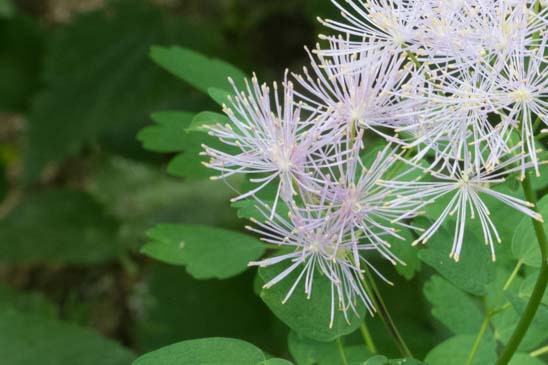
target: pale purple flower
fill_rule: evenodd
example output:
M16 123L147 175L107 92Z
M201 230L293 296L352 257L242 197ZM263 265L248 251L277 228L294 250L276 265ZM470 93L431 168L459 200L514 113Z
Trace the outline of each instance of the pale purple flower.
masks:
M335 310L341 311L348 322L348 312L350 311L359 316L358 307L358 302L363 303L370 312L374 311L373 305L365 290L362 281L363 273L359 266L354 265L353 251L358 248L361 252L377 250L374 244L360 244L358 238L350 236L345 228L345 224L338 220L333 219L332 211L312 209L305 203L304 207L291 206L288 219L283 217L276 213L264 223L253 219L257 227L247 227L248 229L261 235L264 242L287 248L290 252L255 262L250 262L251 266L266 267L284 262L289 262L289 266L263 286L269 288L285 279L293 272L298 272L297 277L284 298L283 303L287 302L299 286L303 285L305 293L309 298L312 294L315 271L319 270L330 282L332 295L331 300L330 327L334 326ZM265 217L270 216L269 207L257 206ZM362 254L359 259L380 275Z
M241 92L234 86L236 96L229 97L230 105L222 107L232 123L220 125L209 126L209 134L218 138L225 144L232 147L235 152L227 152L205 146L203 154L212 159L204 165L221 172L213 179L223 179L236 174L248 174L252 176L250 180L259 186L238 196L234 201L252 196L269 184L274 183L278 185L275 203L281 198L290 202L299 189L315 190L318 182L309 172L312 167L328 164L327 158L321 150L332 143L328 125L320 121L317 114L303 111L301 106L294 98L293 84L286 79L282 86L282 96L275 82L273 93L266 84L260 85L254 76L250 84L246 79L247 91Z
M405 264L390 251L391 246L389 239L405 239L398 233L398 229L416 229L405 222L417 215L417 208L421 202L410 199L402 199L401 194L379 183L383 177L387 176L393 170L396 159L397 150L388 144L384 149L378 151L370 166L365 166L360 156L361 149L354 147L353 158L349 158L334 167L326 174L321 173L322 179L329 181L322 192L322 201L317 206L313 204L311 208L320 210L325 209L330 210L333 218L341 228L341 234L348 231L353 238L363 238L377 247L378 252L393 264ZM411 172L413 168L398 172L390 178L397 180L402 178ZM359 267L359 249L357 245L354 249L354 257L355 265Z

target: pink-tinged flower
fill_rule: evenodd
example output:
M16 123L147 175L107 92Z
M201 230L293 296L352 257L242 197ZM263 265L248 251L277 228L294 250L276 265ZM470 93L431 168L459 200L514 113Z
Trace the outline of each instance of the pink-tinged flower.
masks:
M287 248L290 252L249 264L253 266L266 267L289 261L288 267L263 286L269 288L285 279L293 272L298 272L297 278L291 286L284 299L283 304L291 297L299 285L304 284L304 292L309 298L312 294L315 271L319 270L331 283L331 315L330 328L333 324L336 310L341 311L348 322L349 311L359 316L358 303L363 303L370 312L374 312L374 307L362 284L363 272L353 261L353 252L357 247L362 253L360 260L380 276L379 272L367 261L362 252L376 250L376 246L372 244L360 244L357 237L351 237L339 220L333 219L332 211L314 209L305 203L303 208L292 206L288 218L283 217L276 213L264 223L253 219L256 226L246 228L261 235L264 242ZM270 215L270 208L258 206L265 218Z
M356 129L370 129L390 141L396 140L385 128L393 128L408 122L407 112L414 106L411 100L395 96L394 90L399 90L405 87L412 64L407 63L404 56L377 50L369 50L358 54L344 53L327 58L321 55L315 57L309 52L311 63L311 70L305 67L302 75L293 74L302 87L303 91L298 93L299 98L303 100L303 107L324 114L339 126L346 134L355 135ZM337 47L336 43L331 43L332 48Z
M368 260L370 253L376 252L394 265L405 264L391 252L387 238L403 239L395 227L406 229L413 228L403 221L416 215L416 208L420 206L420 202L404 198L393 189L387 188L379 184L381 178L392 168L396 153L390 145L378 153L371 165L367 169L359 157L360 146L356 144L351 147L351 155L347 158L338 157L337 163L325 169L316 171L318 177L326 182L319 194L302 193L300 206L294 204L290 206L289 218L284 218L264 204L257 206L263 215L273 217L265 222L253 221L259 227L247 227L248 229L261 235L264 242L287 247L291 252L250 264L264 267L288 261L292 264L264 286L268 288L283 280L294 271L299 271L297 278L286 295L284 302L288 300L303 280L305 295L311 296L313 285L314 270L318 269L331 281L332 289L331 326L335 315L335 301L348 321L347 310L358 314L356 304L361 301L370 311L375 310L363 286L364 265L369 268L384 281L390 283L387 279L371 265ZM409 171L399 172L397 178L406 175ZM348 146L339 145L340 149Z
M434 203L438 199L447 195L451 197L449 203L430 227L416 240L414 244L425 243L433 236L446 219L450 216L456 216L455 234L450 255L455 261L459 261L463 244L465 228L468 218L473 219L477 217L480 221L485 241L490 247L493 260L495 260L495 250L494 241L501 242L497 229L490 216L489 209L482 199L481 195L488 195L517 210L537 220L542 221L542 216L530 209L533 204L493 190L492 185L504 182L506 176L519 169L519 167L512 167L517 163L522 163L526 156L518 154L497 165L493 170L478 169L469 153L465 153L462 164L454 163L450 171L439 171L425 170L439 181L429 182L400 182L388 181L383 183L386 187L396 189L406 194L406 199L423 200L423 205ZM422 166L415 165L418 169Z
M378 151L371 165L366 167L360 157L360 148L354 148L352 157L330 169L327 175L321 175L323 180L329 181L322 192L321 204L312 204L311 208L319 210L329 210L333 219L341 229L341 235L346 232L356 239L362 238L374 245L382 256L393 264L405 264L390 251L391 246L387 238L405 239L398 234L398 229L415 229L405 221L414 217L421 202L403 198L398 192L386 187L379 183L383 177L387 177L391 171L396 171L392 179L400 179L416 169L412 168L399 172L394 170L396 159L396 150L390 144L382 150ZM354 246L354 260L355 266L360 267L359 246Z
M239 200L253 195L270 183L278 184L275 204L280 197L286 201L291 201L299 189L307 191L315 190L319 182L309 173L312 168L329 164L329 157L321 150L331 144L329 125L319 120L317 113L303 112L301 104L295 101L293 85L287 78L287 72L281 94L275 82L273 93L266 84L260 85L255 77L248 83L246 92L239 92L234 85L236 95L229 98L230 105L222 107L229 118L231 123L223 125L219 124L209 127L209 134L218 138L225 144L235 149L236 153L226 152L205 146L203 154L212 158L205 166L220 171L221 174L213 179L226 178L235 174L252 174L251 182L257 183L257 187L239 196L233 200Z

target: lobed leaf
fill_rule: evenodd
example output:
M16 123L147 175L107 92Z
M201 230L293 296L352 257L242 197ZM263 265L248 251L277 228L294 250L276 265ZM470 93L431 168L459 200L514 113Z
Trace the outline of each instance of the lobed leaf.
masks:
M147 235L152 241L148 243L142 248L141 252L160 261L175 265L186 266L187 272L197 279L207 279L212 278L225 279L239 274L247 269L249 262L257 259L265 252L265 246L254 237L238 232L208 226L194 225L161 224L149 231Z
M449 255L453 236L446 228L442 227L439 230L419 253L419 258L424 262L438 271L445 278L458 288L475 295L484 295L487 291L487 285L495 279L495 265L491 260L491 256L488 249L482 241L478 240L472 232L468 231L465 234L462 254L459 262L455 262ZM421 218L418 225L424 226L425 222Z
M428 365L459 365L466 364L476 339L476 335L460 335L452 337L438 345L427 354L425 361ZM470 364L477 365L494 364L497 358L496 345L495 341L485 336L480 343L473 360Z
M483 321L484 315L468 295L454 286L446 280L439 276L435 275L429 279L425 284L423 290L425 296L432 304L432 314L442 323L455 334L474 334L478 332Z
M243 72L228 63L218 59L210 58L192 50L175 46L169 47L160 47L156 46L151 48L150 53L151 59L159 65L174 75L190 84L199 90L207 93L209 88L216 88L224 90L233 90L228 80L230 76L239 87L244 87L243 81L246 75Z

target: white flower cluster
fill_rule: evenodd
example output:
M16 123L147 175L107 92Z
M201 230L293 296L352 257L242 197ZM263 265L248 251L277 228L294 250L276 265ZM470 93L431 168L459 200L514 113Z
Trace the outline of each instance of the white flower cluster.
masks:
M418 233L416 243L426 243L450 216L455 216L456 228L450 255L458 262L462 250L466 222L470 218L479 217L485 239L495 259L495 244L500 238L483 196L490 196L540 221L542 217L533 211L529 203L494 190L509 174L518 173L523 178L530 167L540 174L539 140L547 127L548 89L547 58L546 54L548 11L536 0L331 0L343 15L341 20L318 19L336 35L320 35L321 45L309 52L311 66L300 73L286 74L282 85L262 86L254 76L244 91L236 89L224 111L230 120L229 124L210 126L209 133L231 147L226 151L205 146L204 154L212 158L205 166L218 170L222 179L235 174L247 174L256 187L240 194L234 200L255 199L264 219L249 228L261 235L266 242L288 248L286 253L252 264L267 266L289 261L289 265L265 286L270 287L290 275L295 275L295 281L287 295L286 301L302 281L307 295L311 295L315 270L319 269L332 282L333 300L331 315L333 321L336 302L345 315L359 300L372 310L363 279L364 267L376 272L367 259L373 250L395 264L400 261L390 252L390 239L402 239L399 229L411 229ZM424 208L445 195L450 201L431 227L421 230L410 223ZM363 158L371 149L365 136L373 134L389 143L373 158ZM276 193L270 200L258 199L257 194L269 186L275 186ZM279 213L282 203L290 214Z

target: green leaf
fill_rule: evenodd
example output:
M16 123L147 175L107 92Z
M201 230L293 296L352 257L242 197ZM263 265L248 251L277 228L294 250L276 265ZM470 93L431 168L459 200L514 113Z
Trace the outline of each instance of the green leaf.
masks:
M45 190L28 196L5 217L0 223L0 261L5 262L30 263L40 263L44 262L77 264L95 264L105 262L118 257L122 250L117 240L118 222L106 213L103 207L88 194L81 192L63 189Z
M266 363L266 358L262 351L253 345L241 340L225 338L207 338L180 342L143 355L133 362L133 365L192 365L205 364L232 365L257 365Z
M207 126L212 126L218 124L231 124L230 119L226 116L222 114L217 113L213 112L205 111L198 114L193 118L191 123L187 130L189 132L208 132Z
M180 152L186 150L186 131L194 117L194 113L171 111L152 113L151 117L157 124L142 129L137 136L138 140L142 142L144 148L151 151L168 153L169 152Z
M219 174L218 171L203 166L203 162L209 159L207 156L199 156L203 150L202 145L206 145L212 148L229 153L235 149L221 142L216 138L203 133L191 132L186 135L184 142L185 144L185 152L177 155L174 159L171 160L168 166L168 173L174 176L186 178L189 181L195 181L205 179Z
M212 227L196 225L173 225L163 224L157 226L148 232L148 236L152 241L144 246L141 251L145 254L161 261L176 265L186 266L187 272L197 279L207 279L212 278L225 279L239 274L247 269L249 262L257 259L264 253L265 247L262 243L252 236L233 231Z
M210 58L191 50L179 47L160 47L156 46L151 48L150 55L153 61L174 75L185 81L203 92L208 92L208 89L213 87L231 91L232 87L228 81L230 76L237 85L243 86L243 82L245 75L243 72L228 63L218 59Z
M486 286L495 279L495 267L488 249L481 240L477 239L474 234L468 231L465 232L462 254L458 263L449 257L453 236L446 228L442 227L439 230L419 253L419 257L422 261L436 269L439 273L457 287L472 294L479 295L484 295L486 292ZM424 225L424 220L417 220L419 225Z
M425 364L417 360L408 358L406 359L394 359L390 360L386 357L381 355L377 355L367 360L364 364L365 365L420 365Z
M509 296L517 296L523 280L520 276L515 277L509 287L504 290L504 287L511 273L511 269L498 268L497 273L496 280L488 286L487 304L491 310L504 307L511 303L509 301ZM502 312L494 316L491 320L495 339L504 345L507 342L514 331L519 319L519 315L513 307L506 309ZM546 332L535 326L531 326L525 336L518 348L519 351L527 351L536 348L546 337Z
M207 92L210 97L219 105L223 105L228 103L229 102L228 97L231 93L225 90L219 88L211 87L213 88L208 88ZM228 89L231 90L233 89Z
M532 322L531 327L537 328L545 332L544 338L548 338L548 306L541 303L538 308ZM521 317L525 311L528 302L509 292L508 296L512 305L514 309L519 315Z
M338 353L338 349L336 344L334 341L326 342L315 341L300 335L293 331L290 331L288 338L288 349L298 365L315 365L322 359L326 358L330 353Z
M513 309L511 308L501 313L494 316L491 322L494 328L494 333L496 340L503 344L503 345L507 343L513 333L520 318L519 314ZM529 328L523 340L517 349L520 351L527 351L534 350L544 342L548 337L547 331L532 324Z
M439 276L433 276L429 281L425 283L423 290L426 297L432 304L432 314L449 329L455 334L474 334L478 332L483 321L484 316L478 307L467 294L455 287L447 281Z
M181 87L180 83L150 61L148 51L151 44L178 42L207 51L220 48L222 40L218 34L185 21L181 17L172 15L144 0L109 1L103 10L76 15L71 23L56 28L48 45L43 77L44 89L34 98L29 115L28 147L25 157L25 179L33 182L40 174L46 163L62 161L66 157L78 154L85 144L102 142L112 149L131 156L142 156L142 150L135 138L139 129L148 124L148 115L158 109L194 109L206 107L208 100L199 94Z
M514 355L509 363L509 365L545 365L545 362L537 358L533 357L526 353L516 353Z
M0 111L17 112L25 112L29 106L31 97L37 90L40 84L40 76L43 60L45 31L41 29L38 22L29 17L21 16L8 17L14 14L11 2L4 0L0 4L0 81Z
M344 315L336 306L333 324L330 329L331 297L331 282L317 271L314 274L312 294L309 300L304 293L304 284L302 280L288 301L284 305L282 302L303 268L296 269L280 282L268 289L264 288L261 292L261 297L274 314L293 330L302 335L318 341L331 341L343 335L351 333L359 327L364 317L365 307L360 303L356 303L360 317L350 311L347 313L350 323L346 322ZM259 274L264 284L268 282L288 267L285 262L268 267L259 269Z
M353 346L344 346L344 350L347 363L343 362L341 355L339 351L326 353L325 357L322 357L318 363L318 365L336 365L357 364L361 364L365 359L372 355L371 354L364 345L355 345Z
M515 258L522 260L524 264L534 267L539 268L541 263L541 259L540 248L535 233L533 224L531 218L527 216L523 216L515 229L515 231L512 242L512 252ZM548 195L538 202L538 210L543 217L545 218L544 227L545 232L548 232Z
M44 318L34 315L27 315L8 310L0 312L0 357L3 363L14 365L33 365L37 364L46 365L72 364L91 365L128 365L135 357L130 351L111 341L104 338L92 331L55 320Z
M430 351L425 358L425 362L429 365L461 365L466 364L471 350L476 339L476 335L458 335L443 342ZM474 365L479 365L494 364L497 358L496 347L495 341L485 336L482 340L471 364Z
M534 270L525 278L519 290L518 296L522 299L529 300L536 284L539 273L539 270ZM542 303L548 307L548 289L543 296Z
M389 238L392 253L393 253L406 264L399 264L395 266L396 271L407 280L412 279L416 273L420 271L422 265L418 255L419 253L419 249L411 245L413 238L412 233L407 229L405 229L398 233L406 240L402 240L395 238Z

